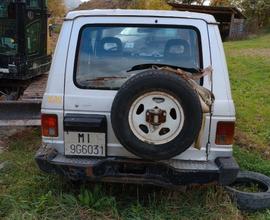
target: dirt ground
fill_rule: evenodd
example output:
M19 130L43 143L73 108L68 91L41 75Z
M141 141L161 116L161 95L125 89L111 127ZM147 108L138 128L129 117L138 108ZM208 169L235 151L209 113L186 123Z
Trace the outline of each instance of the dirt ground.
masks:
M270 49L268 48L258 48L260 49L256 48L255 49L253 48L248 48L244 49L240 49L237 51L233 50L235 51L228 51L227 55L230 56L236 56L253 57L266 57L266 58L270 57Z
M7 143L10 137L15 134L24 130L28 128L22 127L0 127L0 153L2 153L6 147L7 145Z

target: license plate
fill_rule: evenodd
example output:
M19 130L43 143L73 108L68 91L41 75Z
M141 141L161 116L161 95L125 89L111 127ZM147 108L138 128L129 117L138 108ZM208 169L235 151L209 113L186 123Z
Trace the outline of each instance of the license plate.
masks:
M106 155L106 134L104 133L84 132L65 132L65 155L74 156L84 156L101 157L105 157Z

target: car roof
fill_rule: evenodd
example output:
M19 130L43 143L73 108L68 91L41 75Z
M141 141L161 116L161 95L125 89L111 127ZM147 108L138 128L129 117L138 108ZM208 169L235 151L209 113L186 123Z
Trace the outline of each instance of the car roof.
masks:
M155 10L132 10L112 9L97 9L93 10L86 10L72 11L67 14L66 19L67 20L72 20L78 17L105 16L124 16L122 17L129 16L134 17L138 16L147 17L164 17L181 18L198 19L206 21L208 23L216 23L216 22L215 18L211 15L202 13L186 12L175 11Z

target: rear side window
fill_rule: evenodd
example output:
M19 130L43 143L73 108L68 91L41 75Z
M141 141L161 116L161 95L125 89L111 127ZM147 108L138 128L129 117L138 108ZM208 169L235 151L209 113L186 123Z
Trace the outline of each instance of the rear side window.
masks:
M131 76L142 71L127 71L136 65L149 64L161 64L170 65L187 68L199 69L202 65L201 56L200 36L197 29L190 27L172 26L127 26L89 25L83 27L80 33L75 62L74 79L75 84L80 88L93 89L111 89L115 90L120 88L123 83Z

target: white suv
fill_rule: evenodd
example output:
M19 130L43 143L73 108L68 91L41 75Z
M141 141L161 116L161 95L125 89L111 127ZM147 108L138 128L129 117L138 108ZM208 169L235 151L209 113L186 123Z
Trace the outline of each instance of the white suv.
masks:
M62 174L73 180L108 181L119 182L144 183L168 186L196 183L206 183L216 181L224 185L234 182L239 168L232 156L232 150L235 116L235 111L232 99L226 62L217 22L211 15L187 12L165 11L111 10L70 11L64 22L55 52L42 105L42 135L43 143L36 156L36 160L41 170ZM211 94L206 108L207 101L201 91Z

